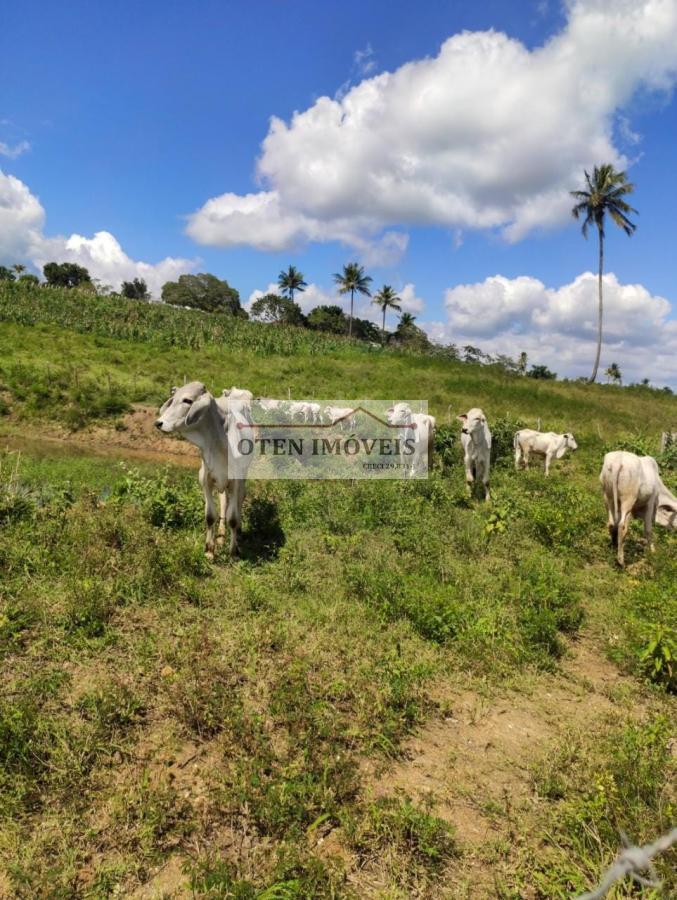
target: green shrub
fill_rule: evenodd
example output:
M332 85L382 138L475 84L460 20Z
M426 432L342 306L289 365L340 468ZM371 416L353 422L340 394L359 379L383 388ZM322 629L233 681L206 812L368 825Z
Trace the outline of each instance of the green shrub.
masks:
M517 431L527 426L522 419L505 416L494 419L489 423L492 437L491 460L493 465L504 466L512 465L514 460L514 436Z

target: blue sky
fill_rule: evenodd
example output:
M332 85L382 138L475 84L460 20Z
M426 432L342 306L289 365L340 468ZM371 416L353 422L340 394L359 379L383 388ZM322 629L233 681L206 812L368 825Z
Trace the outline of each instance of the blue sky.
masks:
M618 282L610 287L610 348L626 368L673 384L677 368L668 364L677 345L674 323L677 299L671 250L677 243L673 165L677 107L670 97L677 64L675 0L657 0L652 13L647 0L579 0L568 7L556 2L447 2L252 0L245 2L62 4L27 2L4 8L0 47L0 168L6 180L3 263L22 258L37 265L50 254L83 260L104 280L114 280L110 249L87 245L97 232L109 232L125 254L120 277L128 277L136 264L173 260L148 279L188 270L210 270L238 287L244 300L274 281L280 268L293 261L314 285L310 301L331 295L331 273L353 257L365 261L376 285L388 282L405 291L414 312L438 339L468 341L501 352L522 342L535 360L541 352L562 372L587 371L590 316L569 314L574 301L585 307L591 284L575 280L596 265L596 248L562 212L573 175L603 151L624 163L637 187L638 231L631 241L609 226L608 263ZM617 36L600 69L587 58L586 38L600 28ZM267 211L242 207L242 196L274 196L280 225L268 233ZM289 127L264 156L264 173L255 171L273 115ZM397 85L379 86L374 100L359 87L385 72L396 73ZM627 45L646 24L650 54ZM316 110L321 121L292 123L293 113ZM395 233L396 249L385 254L379 240ZM558 66L565 55L572 74L563 79ZM203 205L217 199L217 222ZM510 110L517 92L520 121ZM338 107L348 112L338 122L331 119ZM495 172L496 161L505 158L505 172ZM309 175L318 163L324 181ZM317 100L331 97L329 112ZM532 220L533 207L547 208ZM323 197L323 184L337 184ZM535 322L531 304L542 310Z

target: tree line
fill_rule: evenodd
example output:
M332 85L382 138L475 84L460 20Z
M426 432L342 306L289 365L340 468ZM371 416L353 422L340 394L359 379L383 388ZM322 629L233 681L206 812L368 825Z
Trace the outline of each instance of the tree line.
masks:
M384 284L373 296L371 290L372 279L357 262L350 262L332 277L339 294L351 297L347 315L339 305L319 305L305 315L294 297L308 287L302 272L292 265L279 273L277 284L280 293L268 293L253 301L250 313L252 319L276 325L290 325L343 335L375 344L408 345L424 351L432 347L424 331L415 324L415 316L402 310L400 297L391 285ZM638 213L624 198L635 190L624 172L618 172L608 163L584 172L585 189L570 192L576 202L571 211L575 219L582 219L582 234L586 239L591 226L598 231L598 296L596 353L590 383L597 379L603 335L603 285L606 215L630 237L637 228L628 216ZM162 301L168 304L247 318L248 314L241 304L238 291L209 272L195 275L181 275L177 281L164 283L161 293ZM74 263L49 262L42 268L47 285L106 293L113 292L94 281L86 268ZM511 371L545 379L557 377L545 366L533 366L527 373L525 353L516 361L502 355L490 356L468 344L461 351L450 344L446 353L469 362L498 363ZM381 330L372 322L354 316L355 295L369 297L382 313ZM36 285L41 282L34 274L26 273L25 265L17 264L11 267L0 266L0 279ZM151 300L145 280L138 278L121 283L120 295L133 300ZM621 373L616 363L612 363L605 372L609 382L621 383ZM391 334L385 330L388 311L400 313L397 326Z

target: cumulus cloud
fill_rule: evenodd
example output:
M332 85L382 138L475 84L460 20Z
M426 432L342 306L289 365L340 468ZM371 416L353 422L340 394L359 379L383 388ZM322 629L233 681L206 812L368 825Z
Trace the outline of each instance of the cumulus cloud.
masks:
M98 231L91 239L74 233L70 237L44 235L45 211L40 202L23 182L13 176L5 174L0 170L0 263L12 264L18 262L29 263L40 270L47 261L72 262L85 266L92 276L117 289L123 280L141 278L145 280L153 296L159 296L162 284L194 269L196 261L169 257L155 264L133 260L124 251L114 236L107 231Z
M364 251L392 226L436 225L451 229L499 229L507 240L517 241L533 229L556 225L569 216L569 189L578 185L583 168L599 161L626 164L613 139L615 117L639 87L669 91L677 75L677 3L673 0L570 0L565 28L541 47L530 50L519 41L496 31L459 33L444 42L436 56L407 63L395 71L368 77L336 98L320 97L309 109L295 113L289 123L273 115L256 167L262 191L242 196L228 192L209 201L189 217L187 231L198 242L221 246L245 244L264 250L289 248L308 241L339 241Z
M433 340L478 345L487 352L508 354L514 357L526 350L532 363L547 365L561 375L577 376L590 374L596 346L597 276L587 271L570 283L558 288L550 288L537 279L525 275L512 279L497 275L478 283L455 286L445 292L446 323L427 323L426 328ZM654 384L677 384L677 321L670 319L671 305L665 298L651 294L642 284L621 284L613 273L604 276L604 340L602 356L602 370L615 360L628 380L649 377Z

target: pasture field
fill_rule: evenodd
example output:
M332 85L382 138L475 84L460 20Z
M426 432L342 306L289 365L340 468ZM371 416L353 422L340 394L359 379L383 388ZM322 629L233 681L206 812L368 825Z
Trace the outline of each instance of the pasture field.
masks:
M0 897L467 898L566 898L595 884L619 848L619 828L639 843L665 832L675 822L676 536L657 528L655 554L645 554L636 523L627 545L628 567L619 572L608 544L598 474L604 449L618 446L655 451L659 431L675 423L677 399L658 391L535 381L448 360L367 349L309 333L280 338L272 327L237 323L238 334L213 333L195 346L153 324L159 310L138 304L138 334L128 333L83 304L68 322L44 311L41 299L4 293L0 307ZM244 511L243 559L204 560L202 507L193 458L171 453L177 441L131 430L185 376L203 380L215 391L233 384L277 396L421 396L439 419L480 404L494 427L496 448L490 507L465 497L459 446L451 440L426 482L251 482ZM555 464L547 482L541 469L513 472L511 434L519 421L532 426L539 415L545 428L573 430L581 449ZM656 861L668 896L677 892L674 852ZM666 484L677 489L674 456L661 459ZM609 896L659 896L626 883ZM195 314L163 309L183 322Z

